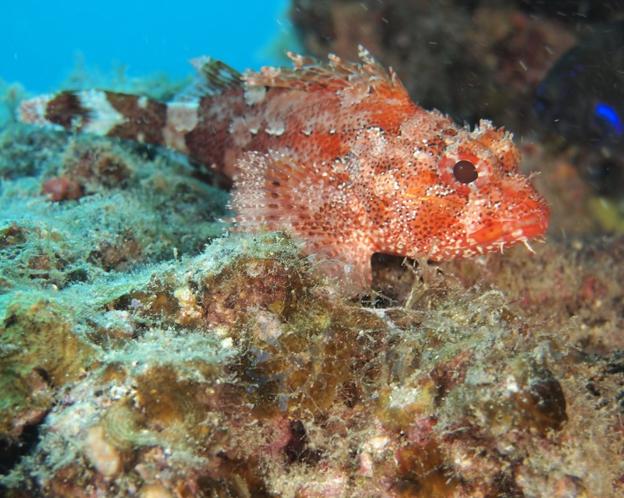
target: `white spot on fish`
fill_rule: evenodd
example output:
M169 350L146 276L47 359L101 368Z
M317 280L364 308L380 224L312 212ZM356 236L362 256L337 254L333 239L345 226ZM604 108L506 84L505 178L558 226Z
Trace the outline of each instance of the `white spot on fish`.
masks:
M164 142L166 146L184 153L188 152L185 140L185 135L196 127L198 120L198 107L196 102L175 102L169 104L167 107L166 125L163 131Z
M285 129L285 125L283 121L272 121L274 122L267 123L266 132L267 134L275 136L280 136L284 133Z
M83 91L78 94L82 107L89 110L91 115L82 131L99 135L106 135L117 126L124 124L127 119L113 107L109 101L106 93L98 90L89 90Z
M238 117L233 119L229 127L229 132L233 139L235 145L239 147L244 147L248 145L251 140L251 135L250 131L249 126L245 117Z
M246 103L250 106L257 104L263 101L266 95L266 88L263 86L246 86L244 93L244 98Z

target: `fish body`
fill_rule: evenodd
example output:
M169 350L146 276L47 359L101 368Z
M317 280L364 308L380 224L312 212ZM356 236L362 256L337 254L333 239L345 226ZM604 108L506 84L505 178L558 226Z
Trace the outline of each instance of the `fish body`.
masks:
M207 91L198 101L162 103L142 97L101 91L69 92L30 99L21 105L21 119L27 122L163 145L188 155L191 159L211 166L233 180L232 205L238 229L287 231L303 241L306 253L315 255L327 272L344 278L351 289L363 290L371 284L370 257L376 252L437 261L483 254L543 235L548 226L548 207L526 178L518 172L520 156L510 134L483 121L472 131L436 111L426 111L413 102L392 70L386 71L362 48L359 63L345 62L332 55L326 65L292 54L293 69L269 67L240 76L223 64L203 61L200 66L207 80Z

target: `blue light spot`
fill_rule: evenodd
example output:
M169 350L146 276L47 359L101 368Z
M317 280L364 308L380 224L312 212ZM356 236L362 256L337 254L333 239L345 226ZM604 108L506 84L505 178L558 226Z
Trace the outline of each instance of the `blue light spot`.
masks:
M595 104L594 112L595 116L609 123L618 135L621 135L624 131L624 126L617 112L610 106L604 103L599 103Z

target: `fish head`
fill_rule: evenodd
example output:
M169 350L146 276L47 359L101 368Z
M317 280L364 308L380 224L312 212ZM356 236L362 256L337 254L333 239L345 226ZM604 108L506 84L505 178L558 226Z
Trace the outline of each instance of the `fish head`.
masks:
M544 235L548 227L549 211L547 204L531 184L530 178L519 172L520 154L509 132L494 127L484 119L473 131L458 128L455 134L447 134L444 141L445 145L437 161L437 175L455 212L456 222L448 227L447 234L432 242L430 250L433 259L447 259L474 255L494 251L501 251L505 248Z
M530 179L519 171L520 155L510 133L493 127L488 121L483 121L473 130L456 126L449 119L440 117L435 126L435 133L428 133L427 141L418 136L418 120L405 134L406 151L400 160L395 160L393 164L401 164L393 178L397 188L389 189L396 197L378 202L391 210L382 229L378 250L409 257L425 257L439 261L503 250L508 247L544 235L548 227L549 207L531 184ZM378 183L385 180L383 175L378 175L374 181Z

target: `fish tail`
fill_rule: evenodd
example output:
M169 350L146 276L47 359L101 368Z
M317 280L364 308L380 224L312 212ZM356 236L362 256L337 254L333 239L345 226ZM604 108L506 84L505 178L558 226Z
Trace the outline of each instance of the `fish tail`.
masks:
M166 103L142 96L98 90L76 91L66 91L52 95L42 95L22 102L19 111L19 119L25 123L64 129L70 131L118 138L157 145L163 145L186 153L185 134L197 125L197 103Z

